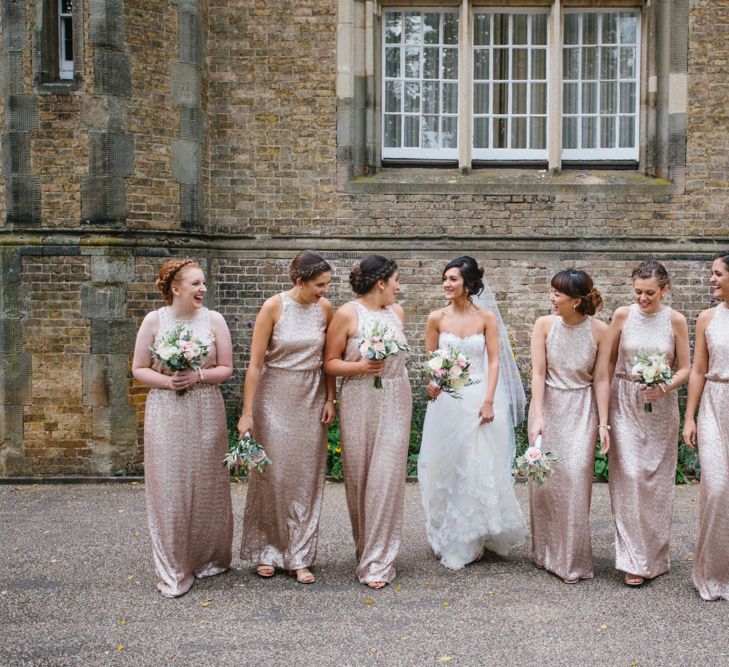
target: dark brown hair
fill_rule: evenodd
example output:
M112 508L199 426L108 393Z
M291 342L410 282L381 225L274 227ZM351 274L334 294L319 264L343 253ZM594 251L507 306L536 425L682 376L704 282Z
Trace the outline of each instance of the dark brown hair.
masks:
M484 272L483 268L479 267L475 259L469 256L461 256L450 261L443 270L442 277L444 279L446 271L452 268L457 268L463 278L464 284L469 300L474 295L479 295L484 288L483 278Z
M575 311L584 315L594 315L596 311L602 308L603 304L603 300L599 291L594 287L592 278L585 271L577 269L569 269L558 272L551 278L551 287L561 293L573 298L580 299L580 303L576 306Z
M631 278L634 282L637 279L648 279L655 278L658 284L662 288L670 285L670 279L667 271L663 264L654 260L641 262L631 273Z
M394 261L378 255L371 255L361 260L359 264L352 269L349 280L351 287L356 294L361 296L369 292L376 284L380 280L387 282L392 275L397 271L397 265Z
M721 259L727 268L728 270L729 268L729 250L720 253L716 255L715 259Z
M331 267L327 261L317 253L308 250L304 250L296 255L291 261L288 268L291 280L295 284L298 279L307 282L316 278L323 273L331 271Z
M190 259L170 259L161 266L155 284L166 304L170 305L173 300L172 286L181 278L182 270L188 267L201 268L199 264L194 260Z

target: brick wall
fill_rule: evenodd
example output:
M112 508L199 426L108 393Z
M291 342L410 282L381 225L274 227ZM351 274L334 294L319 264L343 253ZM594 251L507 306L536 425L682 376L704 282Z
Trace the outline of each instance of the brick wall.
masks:
M3 62L21 62L20 78L0 91L0 133L9 147L9 120L21 122L30 155L24 182L40 184L38 219L10 219L7 157L0 175L0 412L0 475L123 474L141 470L144 390L133 381L129 368L135 330L146 312L162 304L152 284L159 266L169 255L198 257L209 273L209 305L224 314L233 335L236 376L225 393L239 395L255 315L264 299L288 286L287 260L303 247L321 251L335 267L331 297L336 306L352 297L346 279L357 258L375 251L399 263L408 336L419 353L427 312L441 305L440 274L448 259L467 252L483 263L520 357L526 360L531 323L547 310L548 277L561 268L574 265L590 271L607 301L602 318L630 300L629 270L648 255L664 259L674 281L672 305L691 317L708 304L708 265L713 251L729 246L726 212L729 204L729 118L725 111L729 44L723 35L729 18L729 0L690 3L686 193L675 194L671 183L628 172L583 172L551 177L532 171L482 171L466 176L447 170L398 170L337 184L336 2L309 1L179 0L155 3L130 0L84 4L84 65L79 86L59 94L40 93L33 80L33 2L21 0L28 32L23 44L15 24L12 42L3 41ZM179 41L200 28L200 50ZM190 196L202 193L201 215L194 219ZM18 98L34 115L17 119Z

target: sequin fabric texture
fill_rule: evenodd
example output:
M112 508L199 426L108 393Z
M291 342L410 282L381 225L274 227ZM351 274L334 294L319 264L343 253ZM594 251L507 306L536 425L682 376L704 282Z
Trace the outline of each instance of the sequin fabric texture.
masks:
M531 482L529 487L532 557L536 565L549 571L566 580L590 578L594 575L589 517L593 476L594 449L597 435L598 417L592 384L597 348L592 332L592 317L574 326L566 325L561 317L555 317L546 341L547 373L543 407L544 434L541 448L559 457L551 476L540 489Z
M373 387L373 376L353 376L344 378L342 382L340 419L346 494L358 562L356 574L362 583L392 581L396 575L394 563L400 544L407 457L412 406L411 390L406 369L407 353L402 351L397 356L386 358L381 390ZM354 301L360 324L381 321L397 331L400 341L405 342L401 321L390 307L375 312L369 311ZM361 361L358 338L348 339L343 357L345 361Z
M709 365L699 411L697 426L697 436L701 468L701 477L699 499L699 532L693 568L693 583L704 600L729 599L729 311L725 303L720 303L705 331L709 357Z
M264 447L272 463L263 472L253 471L249 480L244 520L241 558L255 563L293 570L311 566L316 558L317 540L326 467L327 427L320 421L327 395L325 377L321 370L327 321L320 303L301 305L283 293L281 315L273 330L253 406L253 422L254 436Z
M231 562L233 525L229 475L222 462L227 450L227 434L224 401L217 386L197 384L180 397L172 390L152 388L147 396L144 427L145 489L148 523L160 593L168 597L176 597L188 592L195 579L222 573L229 568ZM195 335L213 340L208 309L202 308L192 320L185 322ZM159 310L160 327L157 335L161 337L182 322L174 321L165 307ZM214 340L205 365L211 367L217 365ZM154 369L162 372L158 364Z
M671 308L664 307L652 316L644 314L633 304L622 330L610 401L611 447L609 459L609 487L616 534L616 569L649 579L669 571L668 553L672 513L679 424L678 396L674 390L654 402L652 413L645 412L641 388L632 372L635 354L646 352L663 352L671 365L675 358L675 340L671 323Z

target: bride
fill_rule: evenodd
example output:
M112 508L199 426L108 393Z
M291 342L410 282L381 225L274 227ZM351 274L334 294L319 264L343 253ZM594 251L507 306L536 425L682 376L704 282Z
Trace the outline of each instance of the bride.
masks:
M445 297L450 304L429 314L426 326L425 345L428 354L441 347L451 346L465 353L471 360L470 376L479 382L458 390L461 399L445 393L432 383L426 389L433 400L427 408L418 463L418 476L430 545L444 566L455 570L481 558L485 549L504 555L525 541L527 533L525 522L514 492L511 470L515 447L514 425L523 420L525 396L509 342L494 300L488 289L484 297L483 271L472 257L465 256L449 261L442 274Z

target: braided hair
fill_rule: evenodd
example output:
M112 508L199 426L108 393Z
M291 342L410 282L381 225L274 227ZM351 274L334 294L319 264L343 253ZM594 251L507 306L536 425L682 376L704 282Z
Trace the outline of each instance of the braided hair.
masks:
M638 265L631 273L631 278L634 282L637 279L648 279L655 278L660 288L662 288L670 285L670 280L669 275L664 265L659 262L654 260L645 261Z
M397 265L394 261L378 255L370 255L361 260L359 264L352 269L349 280L351 286L353 290L357 295L361 296L367 293L381 280L387 282L390 278L398 269Z
M308 250L304 250L296 255L291 261L288 268L290 277L294 284L300 279L305 283L318 277L323 273L331 271L331 266L323 257L316 253Z
M173 298L172 287L181 278L181 271L186 267L202 268L195 260L177 258L168 260L161 266L155 285L167 305L171 305Z
M594 315L596 311L602 308L603 304L603 300L599 291L594 287L592 278L585 271L577 269L569 269L558 272L551 278L551 287L561 293L573 298L580 299L580 303L576 306L575 311L584 315Z

